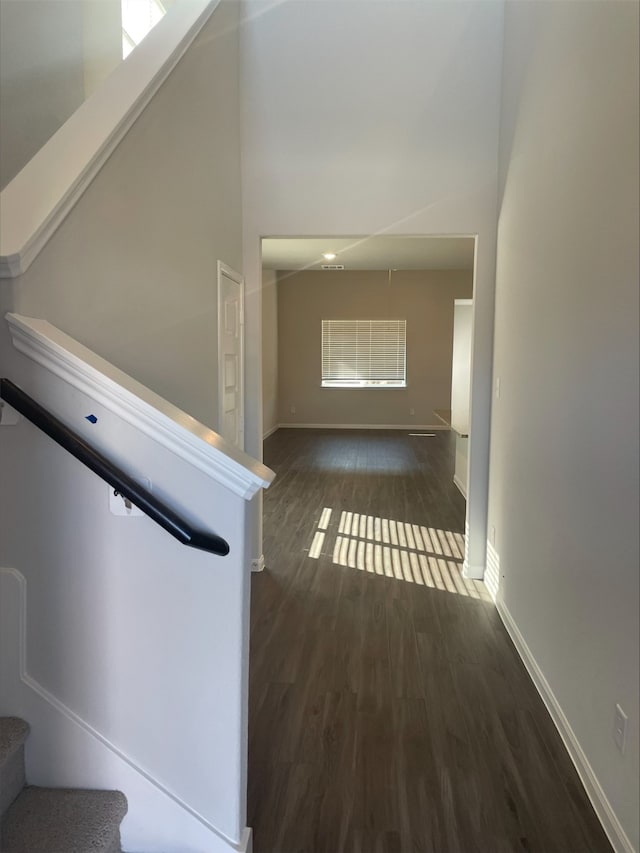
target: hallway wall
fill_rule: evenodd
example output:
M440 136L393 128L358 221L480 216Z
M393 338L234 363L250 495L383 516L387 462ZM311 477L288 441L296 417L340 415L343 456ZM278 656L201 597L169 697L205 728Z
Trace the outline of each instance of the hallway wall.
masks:
M621 2L561 3L507 3L501 156L501 194L496 295L495 378L500 378L500 399L494 399L491 466L489 526L494 527L500 575L499 601L514 622L561 709L590 768L633 846L638 851L638 631L638 184L638 3ZM618 702L629 716L626 751L622 756L613 741L614 710Z
M244 271L247 285L247 450L257 457L262 451L260 242L260 237L390 234L477 235L474 360L478 370L472 396L473 447L470 474L473 514L469 519L469 563L481 572L485 561L486 509L490 384L493 333L498 122L502 52L502 2L463 3L399 2L387 0L367 4L366 13L358 0L268 3L261 0L244 2L241 47L243 232ZM257 527L254 547L260 554Z
M203 29L31 267L17 281L0 285L13 288L13 309L26 315L44 318L207 425L217 427L217 323L216 260L242 270L240 171L237 2L228 0L217 7Z

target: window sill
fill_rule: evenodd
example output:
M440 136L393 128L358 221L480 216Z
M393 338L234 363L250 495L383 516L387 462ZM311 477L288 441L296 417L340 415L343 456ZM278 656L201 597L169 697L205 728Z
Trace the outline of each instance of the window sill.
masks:
M328 390L382 390L388 391L399 390L404 390L408 387L406 383L401 385L379 384L348 384L342 383L331 384L321 383L321 388Z

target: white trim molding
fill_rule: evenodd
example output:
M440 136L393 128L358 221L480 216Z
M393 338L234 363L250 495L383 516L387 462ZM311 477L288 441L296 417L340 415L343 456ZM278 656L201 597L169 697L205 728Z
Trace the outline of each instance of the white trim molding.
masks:
M281 423L275 429L335 429L348 430L352 429L365 430L396 430L400 431L409 430L448 431L450 427L443 425L399 424L346 424L324 423Z
M182 0L176 3L133 52L77 110L0 193L0 278L13 278L24 272L34 260L174 68L221 0Z
M465 520L465 554L462 573L464 578L476 580L484 580L486 565L469 562L469 504L467 501L467 516Z
M267 430L263 435L263 440L267 439L270 436L276 432L280 429L281 424L276 424L276 425Z
M467 495L466 486L463 482L458 476L459 475L454 474L453 481L456 486L464 498L467 499Z
M262 572L265 568L265 558L262 553L258 558L252 560L251 567L251 572Z
M499 614L515 646L559 733L597 815L616 853L637 853L611 806L562 708L503 600L497 599L496 606Z
M46 321L8 313L6 317L14 347L26 356L92 399L206 474L238 496L250 501L259 489L268 487L275 476L274 472L225 440L219 435L109 363Z
M480 580L484 580L485 572L485 565L472 565L468 563L466 559L464 560L462 574L465 579Z

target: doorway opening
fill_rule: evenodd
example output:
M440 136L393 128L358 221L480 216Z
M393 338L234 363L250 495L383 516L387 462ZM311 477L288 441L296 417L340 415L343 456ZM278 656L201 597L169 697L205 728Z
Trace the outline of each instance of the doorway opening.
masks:
M466 501L464 496L467 467L468 417L455 412L465 392L453 393L454 349L466 363L466 392L468 408L471 345L457 346L456 310L465 309L467 322L473 318L475 237L262 240L264 461L278 476L264 498L264 551L266 571L252 578L248 820L255 830L255 850L318 849L406 849L411 835L410 823L423 828L424 813L442 810L438 785L427 774L455 772L456 757L447 753L449 719L462 726L472 702L473 679L466 679L465 666L478 663L478 650L505 639L488 633L495 607L484 583L465 574ZM415 739L422 749L443 752L413 760ZM415 791L433 792L432 803L417 801Z
M475 247L475 236L451 236L409 236L264 238L262 242L262 385L264 440L280 429L398 429L425 436L442 429L451 429L455 438L454 482L467 499Z

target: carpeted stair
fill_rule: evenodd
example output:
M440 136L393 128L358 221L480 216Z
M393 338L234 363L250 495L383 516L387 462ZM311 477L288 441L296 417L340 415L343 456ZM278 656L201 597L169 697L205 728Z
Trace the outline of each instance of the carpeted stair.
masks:
M56 789L25 786L24 746L29 730L28 724L17 718L0 718L0 853L121 853L119 826L127 811L126 797L118 791L94 791L78 789Z

